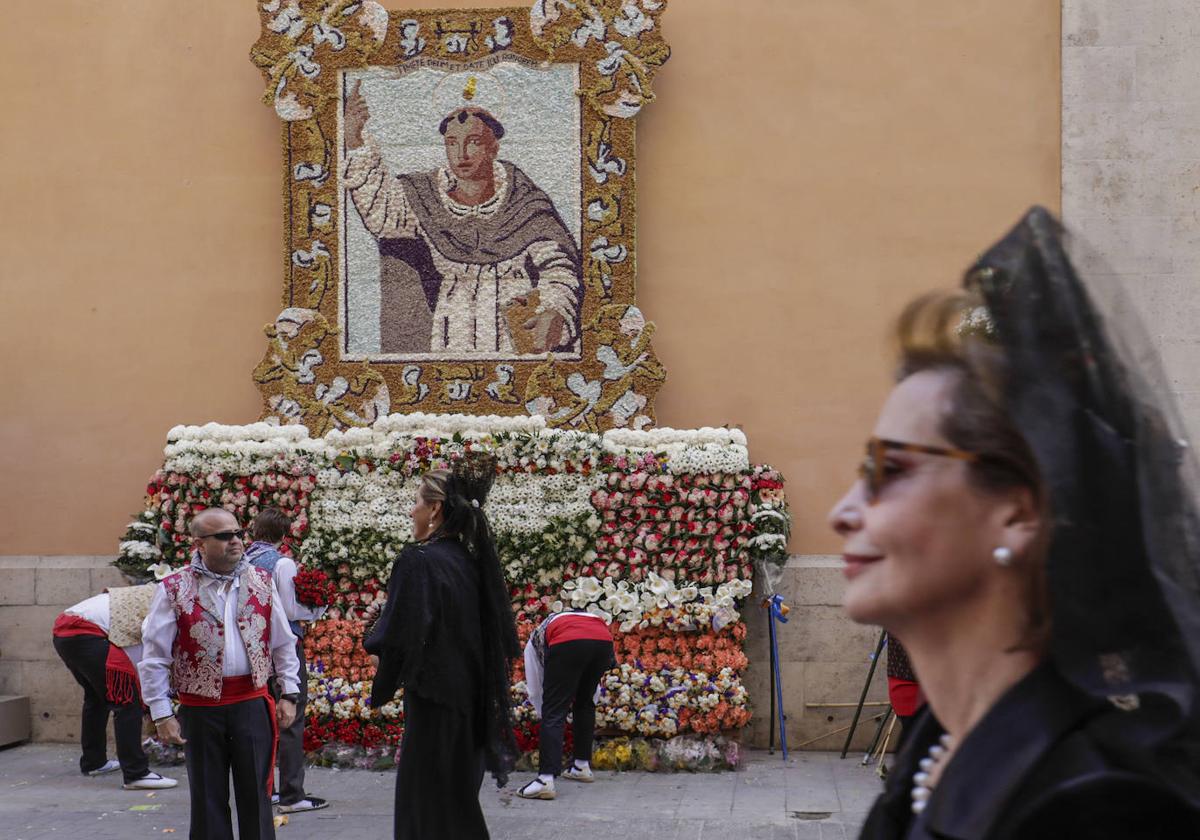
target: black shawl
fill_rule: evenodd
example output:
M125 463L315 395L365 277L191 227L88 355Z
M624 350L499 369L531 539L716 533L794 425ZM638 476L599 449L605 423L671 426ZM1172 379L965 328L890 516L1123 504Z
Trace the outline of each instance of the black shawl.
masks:
M1043 664L1002 696L958 747L920 818L912 813L911 789L920 761L945 731L928 708L918 717L911 737L888 773L885 790L868 815L859 840L1117 840L1196 837L1200 827L1200 814L1173 785L1167 767L1127 759L1106 749L1104 731L1115 722L1127 721L1128 715L1070 685L1050 664Z
M483 655L482 629L480 618L480 576L474 564L456 540L442 539L408 546L396 560L388 586L388 599L382 614L363 643L367 651L381 658L372 689L371 700L373 707L388 703L399 687L435 702L472 715L478 712Z
M513 760L509 689L510 672L490 629L492 604L487 596L479 559L472 557L455 538L439 538L408 546L396 560L388 586L388 599L379 619L364 640L364 649L380 658L371 693L371 705L377 707L390 701L398 688L466 714L474 720L488 770L504 785Z

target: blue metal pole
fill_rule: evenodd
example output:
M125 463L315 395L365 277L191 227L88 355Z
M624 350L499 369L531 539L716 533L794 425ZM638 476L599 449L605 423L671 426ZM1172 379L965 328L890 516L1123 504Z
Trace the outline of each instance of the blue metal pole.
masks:
M787 623L788 619L783 614L781 608L783 598L777 594L771 597L770 602L769 619L770 637L772 649L772 661L775 678L774 686L779 726L782 756L785 762L788 756L786 730L782 688L782 677L779 665L778 642L777 638L776 621Z

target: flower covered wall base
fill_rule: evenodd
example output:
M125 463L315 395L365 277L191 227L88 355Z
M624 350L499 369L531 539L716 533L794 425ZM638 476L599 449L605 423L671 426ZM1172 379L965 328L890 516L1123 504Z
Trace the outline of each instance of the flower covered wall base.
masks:
M187 522L206 507L226 507L245 524L267 505L281 507L294 520L286 546L300 561L314 592L331 603L326 618L310 627L305 643L310 672L306 749L328 762L378 765L403 734L401 697L375 710L368 705L373 668L361 645L365 608L383 598L392 562L412 536L409 515L420 474L480 449L498 457L498 475L487 505L523 641L551 611L583 608L610 623L619 665L602 678L597 709L598 757L613 751L613 766L632 766L623 751L644 756L635 765L660 769L728 766L736 752L720 739L745 727L752 713L741 675L747 666L743 612L757 565L784 560L789 521L781 477L769 467L750 465L744 434L735 429L575 432L548 428L543 419L420 414L383 417L372 426L309 437L304 427L272 425L177 427L169 433L163 466L148 483L146 507L121 540L118 566L134 576L162 575L188 559ZM512 690L519 744L536 750L538 723L518 664Z

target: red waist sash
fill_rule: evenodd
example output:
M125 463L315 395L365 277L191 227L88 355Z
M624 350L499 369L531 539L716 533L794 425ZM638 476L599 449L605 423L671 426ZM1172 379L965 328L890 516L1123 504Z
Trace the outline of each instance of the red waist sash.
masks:
M110 643L105 664L106 701L115 705L125 705L140 699L140 688L136 669L126 653L120 648ZM74 614L61 613L56 620L52 632L54 637L67 638L80 636L107 637L103 629L95 623Z
M106 637L107 635L104 630L94 623L77 615L64 612L58 616L53 627L52 635L56 637L69 637L83 635Z
M106 698L108 702L117 705L125 705L136 701L140 702L140 686L136 668L124 650L110 643L106 660Z
M266 686L255 687L249 674L223 678L221 698L212 698L185 692L179 692L179 700L181 704L192 706L213 706L228 705L261 697L270 699Z

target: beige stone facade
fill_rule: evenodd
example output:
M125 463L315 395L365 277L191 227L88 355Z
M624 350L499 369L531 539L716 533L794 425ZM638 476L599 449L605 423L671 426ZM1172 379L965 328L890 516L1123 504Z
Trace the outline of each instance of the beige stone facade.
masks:
M1063 5L1063 82L1062 195L1064 220L1095 249L1094 272L1107 272L1140 313L1149 341L1163 366L1167 387L1174 392L1192 441L1200 431L1200 89L1200 5L1179 0L1067 0Z

